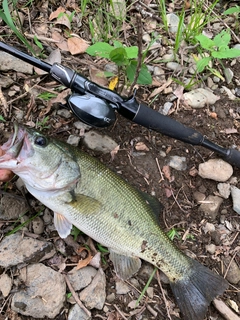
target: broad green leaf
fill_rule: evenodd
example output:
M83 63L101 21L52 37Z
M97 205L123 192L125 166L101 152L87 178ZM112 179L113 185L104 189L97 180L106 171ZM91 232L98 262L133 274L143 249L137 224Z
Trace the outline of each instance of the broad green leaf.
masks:
M199 35L195 37L197 41L198 40L199 41L201 46L203 49L212 50L212 46L213 47L215 46L215 42L214 44L213 40L209 39L209 38L202 34L200 35Z
M143 64L140 71L137 81L137 83L143 85L147 85L152 83L152 79L151 75L146 66L146 65ZM128 79L132 82L134 81L135 73L136 75L137 65L137 61L131 61L131 63L127 66L126 70Z
M127 47L125 48L128 60L129 59L134 59L138 57L138 48L137 46L133 46L131 47Z
M116 48L111 51L109 55L110 60L117 64L118 66L122 66L127 64L127 62L128 62L125 48L121 47L122 48Z
M203 59L197 61L196 63L197 69L198 72L202 72L209 63L211 61L211 57L206 57L202 58Z
M91 46L88 47L86 51L89 55L93 56L97 56L110 59L109 58L110 52L115 48L107 43L103 42L97 42Z
M116 40L114 40L113 43L115 48L118 48L123 47L122 43Z
M240 7L236 5L235 7L232 7L224 11L223 14L226 15L236 13L240 13Z
M212 52L212 56L215 58L222 59L226 59L240 57L240 51L239 49L231 48L229 49L228 49L224 51L216 51Z
M222 30L219 34L214 37L213 41L217 47L221 50L221 49L226 50L227 47L228 49L228 45L230 41L231 37L229 32L225 30Z

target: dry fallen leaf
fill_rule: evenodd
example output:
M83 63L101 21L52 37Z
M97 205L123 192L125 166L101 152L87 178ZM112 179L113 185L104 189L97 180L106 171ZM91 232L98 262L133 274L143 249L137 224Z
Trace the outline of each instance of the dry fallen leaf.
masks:
M65 38L58 32L57 31L53 31L52 34L52 38L55 40L60 41L56 43L57 47L63 51L69 51L67 42Z
M92 259L93 258L89 249L85 247L80 247L78 250L79 255L82 251L86 251L88 252L88 256L84 259L83 260L79 260L79 261L76 267L76 270L78 270L88 265L89 263Z
M107 87L108 85L108 80L105 75L103 71L99 69L90 67L89 72L91 82L92 81L104 87Z
M69 50L72 55L74 55L84 53L89 46L89 45L84 39L76 37L72 37L67 40Z
M60 13L64 13L65 11L65 9L64 8L60 6L59 8L50 14L49 19L50 21L54 19L58 18L58 17Z
M112 161L114 160L115 156L118 152L120 147L120 145L119 145L116 147L110 152Z

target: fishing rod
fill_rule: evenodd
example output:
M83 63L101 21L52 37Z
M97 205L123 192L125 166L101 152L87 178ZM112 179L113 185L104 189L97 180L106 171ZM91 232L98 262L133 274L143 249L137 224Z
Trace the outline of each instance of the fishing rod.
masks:
M125 98L114 92L95 83L73 70L58 63L52 65L16 49L0 41L0 49L48 73L57 81L72 90L72 94L66 99L66 105L75 115L79 119L83 122L92 126L99 127L106 127L114 123L116 119L115 111L130 120L149 129L156 131L173 138L193 145L197 145L205 147L219 154L228 162L240 168L240 151L230 148L224 148L214 143L207 139L200 133L192 128L187 127L179 122L152 109L143 103L139 103L134 95L129 98Z

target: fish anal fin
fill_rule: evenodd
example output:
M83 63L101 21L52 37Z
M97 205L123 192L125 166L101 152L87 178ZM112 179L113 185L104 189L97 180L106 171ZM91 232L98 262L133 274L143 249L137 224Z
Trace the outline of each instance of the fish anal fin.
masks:
M54 223L55 227L58 232L58 233L61 238L65 238L70 234L72 227L72 223L71 223L62 215L58 213L54 212Z
M137 257L130 257L125 255L109 249L110 255L110 260L113 262L114 268L118 276L123 280L125 280L129 278L139 270L141 266L141 260Z
M178 305L185 319L192 320L203 320L206 313L209 305L213 299L217 296L222 294L228 287L228 283L225 279L199 263L193 260L191 268L191 272L188 276L184 277L180 280L174 282L170 282L171 287Z

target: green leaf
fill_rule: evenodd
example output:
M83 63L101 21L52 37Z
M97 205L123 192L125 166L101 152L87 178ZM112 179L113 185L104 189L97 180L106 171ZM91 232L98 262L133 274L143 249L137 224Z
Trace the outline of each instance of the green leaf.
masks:
M202 72L209 63L211 61L211 57L206 57L202 58L203 59L197 61L196 63L197 69L198 72Z
M118 66L122 66L127 64L128 62L127 56L125 48L121 47L122 48L116 48L111 51L109 55L110 60L117 64Z
M125 48L128 59L134 59L138 57L138 47L136 46L130 46L132 47L127 47Z
M229 32L225 30L222 30L219 34L214 37L213 41L215 44L219 49L219 50L223 49L221 50L226 50L228 47L228 45L230 41L231 37Z
M93 56L97 56L110 59L109 58L110 52L115 48L107 43L103 42L97 42L91 46L87 48L86 52L90 55Z
M223 12L224 15L228 15L229 13L229 15L235 13L240 13L240 7L238 6L234 6L236 7L232 7L228 9Z
M212 49L215 45L216 44L212 41L214 40L209 39L209 38L202 34L195 37L195 39L199 41L201 46L203 49L212 50Z
M214 58L223 59L235 58L240 57L240 51L239 49L231 48L230 49L223 51L216 51L212 52L212 55Z
M123 47L122 43L116 40L114 40L113 43L115 48L118 48Z
M137 78L137 83L143 85L147 85L152 83L152 79L151 75L146 66L146 65L143 64L139 73L138 80ZM131 63L127 66L126 71L128 79L132 82L134 81L134 78L136 73L137 67L137 61L131 61Z
M1 121L5 122L6 120L2 117L4 116L0 115L0 121Z

